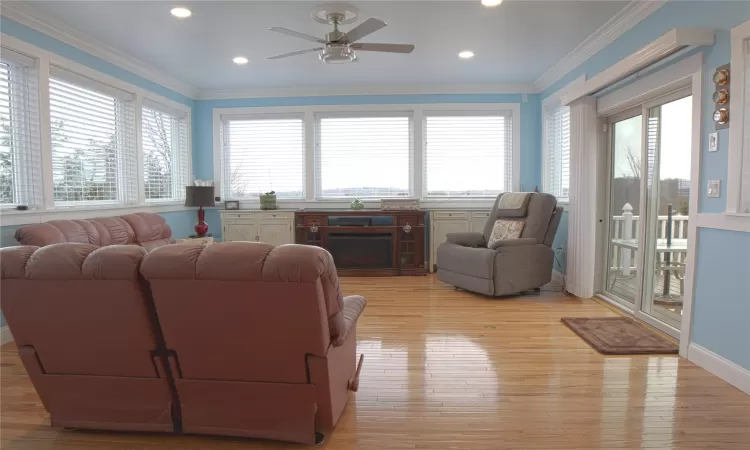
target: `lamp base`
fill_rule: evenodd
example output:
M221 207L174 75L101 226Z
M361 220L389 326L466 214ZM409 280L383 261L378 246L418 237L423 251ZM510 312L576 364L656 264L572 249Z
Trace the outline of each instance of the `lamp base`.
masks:
M205 212L202 207L199 207L198 214L198 221L195 226L194 229L198 237L205 237L208 231L208 225L205 221Z
M197 237L205 237L208 232L208 224L204 221L198 221L195 226L194 229L196 233Z

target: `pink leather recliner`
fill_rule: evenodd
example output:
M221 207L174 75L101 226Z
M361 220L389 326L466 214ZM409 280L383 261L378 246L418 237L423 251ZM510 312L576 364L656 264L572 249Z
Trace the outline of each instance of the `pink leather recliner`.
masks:
M135 213L122 216L112 217L105 217L81 220L55 220L43 223L25 225L18 228L15 233L15 238L21 245L44 246L59 243L70 242L85 243L99 246L118 245L139 245L149 250L173 242L171 229L162 216L151 213Z
M163 355L153 309L145 296L139 272L141 262L147 251L140 246L124 245L102 247L81 243L61 243L43 247L25 246L1 248L0 254L2 309L17 345L19 354L30 378L51 418L52 426L93 429L174 432L173 420L178 414L173 395L174 390Z
M206 246L192 243L165 246L152 250L143 260L141 272L149 282L168 351L173 352L169 358L181 406L183 432L266 438L312 444L334 428L346 405L349 391L357 389L358 367L356 357L356 323L365 305L365 299L359 296L342 297L333 260L328 251L315 247L296 245L275 246L253 242L226 242Z

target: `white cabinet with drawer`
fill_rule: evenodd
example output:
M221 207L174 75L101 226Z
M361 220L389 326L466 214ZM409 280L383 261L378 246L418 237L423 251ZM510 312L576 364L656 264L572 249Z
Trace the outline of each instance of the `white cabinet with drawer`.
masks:
M430 213L430 259L429 268L430 272L434 272L437 260L436 255L437 247L446 240L447 233L466 232L477 232L482 233L490 212L489 210L432 210Z
M255 241L278 245L294 243L293 227L294 219L294 213L290 211L220 211L222 226L222 241Z

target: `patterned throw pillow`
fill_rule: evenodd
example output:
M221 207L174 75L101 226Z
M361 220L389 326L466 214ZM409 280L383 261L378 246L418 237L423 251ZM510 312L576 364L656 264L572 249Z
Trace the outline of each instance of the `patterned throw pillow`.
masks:
M501 240L515 239L520 238L522 232L525 224L525 221L507 220L500 219L495 221L490 237L487 244L488 248L494 243Z

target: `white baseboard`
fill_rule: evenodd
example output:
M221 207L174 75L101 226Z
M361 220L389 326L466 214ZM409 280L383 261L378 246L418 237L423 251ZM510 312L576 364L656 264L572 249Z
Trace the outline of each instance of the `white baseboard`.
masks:
M8 326L7 325L1 328L0 329L0 345L4 345L5 344L13 341L14 339L12 335Z
M750 371L699 345L691 343L688 348L688 359L692 362L748 394L750 394Z

